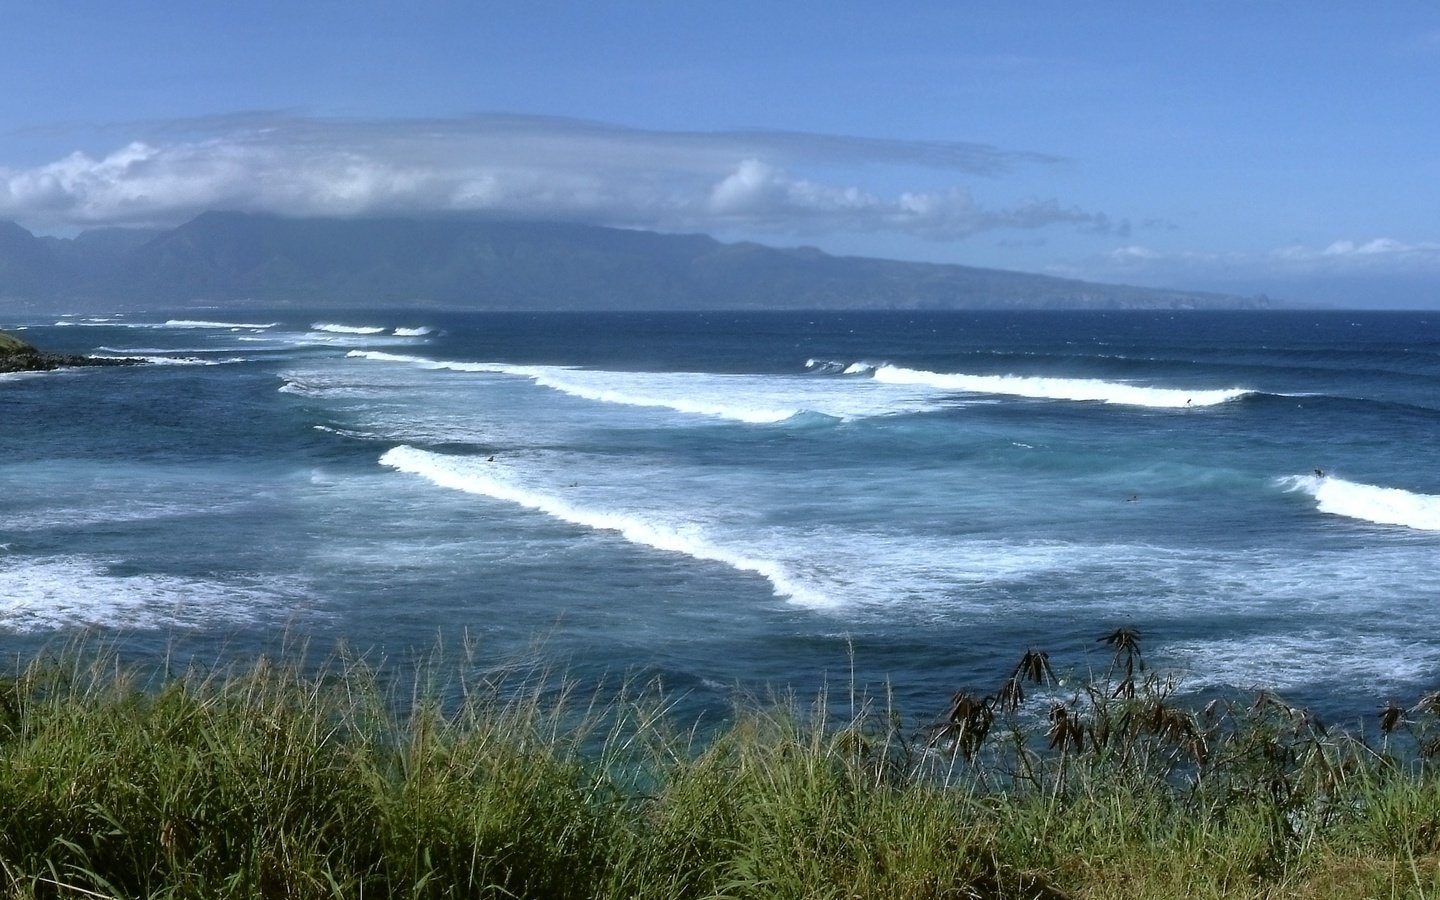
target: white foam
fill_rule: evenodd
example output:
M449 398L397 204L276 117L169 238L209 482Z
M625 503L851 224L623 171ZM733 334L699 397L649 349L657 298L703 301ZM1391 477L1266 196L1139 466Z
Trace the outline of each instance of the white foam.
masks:
M383 395L390 385L357 382L330 371L314 368L279 372L282 383L277 390L281 393L326 399L357 398L375 399Z
M194 497L193 502L150 498L132 490L86 494L75 506L57 496L55 501L36 507L11 511L0 508L0 531L10 530L20 532L54 528L88 528L94 526L140 521L155 521L169 517L193 516L200 509L212 515L237 509L242 501L210 491Z
M337 428L320 424L311 426L315 430L336 435L342 437L369 440L373 440L375 436L369 433L352 429Z
M433 333L433 329L426 327L416 327L412 328L402 327L398 327L394 329L393 334L400 337L415 337L428 335Z
M1405 490L1352 482L1333 476L1302 475L1279 479L1289 491L1301 491L1314 497L1321 512L1379 524L1400 526L1427 531L1440 531L1440 496L1413 493Z
M927 411L942 407L932 390L884 385L871 380L816 379L808 376L681 373L625 372L553 366L523 366L498 363L447 361L373 351L350 351L349 357L410 364L422 368L507 375L531 379L537 385L589 401L661 409L752 424L774 424L808 413L846 420Z
M957 391L1071 401L1092 401L1155 408L1179 408L1211 406L1231 401L1254 392L1247 389L1193 390L1151 387L1093 379L1032 377L1009 375L975 375L955 373L937 373L884 364L874 369L872 378L888 384L920 385L948 391Z
M506 472L503 465L470 458L441 455L401 445L388 451L380 459L381 464L422 477L440 486L511 503L581 527L615 532L632 543L726 565L740 571L760 575L769 581L776 595L806 605L831 606L830 600L800 584L778 562L753 557L715 544L694 525L665 523L647 519L639 515L587 509L525 486Z
M164 323L164 327L173 328L196 329L217 329L264 330L276 327L278 323L266 323L262 324L222 322L199 320L168 320Z
M387 329L376 326L351 326L338 324L317 322L312 324L311 328L316 331L339 334L362 335L371 335L384 333Z
M94 354L94 358L103 359L141 359L150 364L176 366L210 366L248 362L247 358L237 357L214 359L205 359L194 357L157 356L150 355L140 356L131 354L121 355Z
M527 374L530 370L525 367L491 363L478 363L436 360L410 355L389 353L381 351L351 350L346 357L367 359L376 361L402 363L433 370L447 370L467 372L484 372L502 374Z
M1146 655L1154 661L1183 670L1182 687L1194 690L1219 687L1284 690L1322 685L1342 685L1348 690L1360 685L1383 687L1429 681L1440 664L1440 648L1391 636L1346 634L1312 631L1290 634L1271 634L1163 643Z
M272 585L246 581L219 583L161 574L118 575L103 561L82 557L15 558L4 557L0 559L0 576L7 587L0 595L0 632L37 633L60 629L92 626L138 629L212 626L218 623L236 624L255 620L284 601L283 593Z
M88 318L80 321L58 321L53 324L57 327L100 327L138 329L159 329L167 326L157 323L123 322L105 319Z
M100 346L94 351L98 354L108 354L125 357L156 356L167 356L173 358L177 354L206 354L226 352L249 352L255 349L250 347L177 347L173 348L159 347L122 347Z

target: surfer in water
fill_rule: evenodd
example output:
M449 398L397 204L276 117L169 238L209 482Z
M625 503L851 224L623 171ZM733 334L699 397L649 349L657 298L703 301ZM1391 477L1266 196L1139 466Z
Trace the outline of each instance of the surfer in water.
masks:
M1316 477L1319 478L1324 478L1326 474L1322 468L1317 467L1313 470Z

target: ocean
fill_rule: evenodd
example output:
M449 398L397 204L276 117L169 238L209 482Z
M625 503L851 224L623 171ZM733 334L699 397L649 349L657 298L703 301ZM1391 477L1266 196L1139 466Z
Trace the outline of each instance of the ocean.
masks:
M1140 632L1148 665L1195 693L1273 691L1334 716L1356 719L1440 685L1440 324L1440 312L966 312L578 314L193 311L178 313L14 318L0 325L45 350L150 358L146 366L0 376L0 647L20 658L86 634L141 659L181 656L214 663L300 649L321 658L340 644L399 667L463 646L477 668L542 663L579 680L659 679L683 715L724 709L737 694L885 692L909 718L934 716L957 689L993 690L1027 649L1043 649L1074 686L1109 660L1098 637L1123 626Z

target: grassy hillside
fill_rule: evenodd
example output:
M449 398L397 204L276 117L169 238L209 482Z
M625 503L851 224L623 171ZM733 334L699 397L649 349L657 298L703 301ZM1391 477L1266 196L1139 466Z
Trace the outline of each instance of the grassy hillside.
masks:
M548 680L516 685L483 680L395 694L366 667L342 659L315 676L264 662L240 672L148 679L107 659L36 662L0 684L0 888L15 897L188 897L879 898L1136 898L1440 896L1440 781L1429 759L1434 706L1389 718L1377 744L1335 732L1273 697L1193 711L1173 699L1172 683L1143 673L1134 641L1117 632L1115 668L1097 683L1060 685L1044 654L1028 653L993 695L959 694L939 719L909 723L881 704L747 705L702 741L666 714L663 698L645 691L589 698ZM1411 752L1391 750L1404 734Z

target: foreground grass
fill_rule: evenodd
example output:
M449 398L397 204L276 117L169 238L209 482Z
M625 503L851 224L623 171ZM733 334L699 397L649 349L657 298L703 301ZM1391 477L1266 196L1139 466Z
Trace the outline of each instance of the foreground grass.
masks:
M1430 768L1426 712L1392 716L1386 727L1414 741L1404 763L1387 749L1334 733L1275 699L1191 711L1171 701L1169 683L1137 670L1138 646L1117 631L1114 670L1067 693L1057 685L1043 654L1029 653L994 695L961 695L933 726L914 729L885 708L864 708L837 722L833 708L751 704L702 744L675 726L658 697L621 690L602 704L541 678L520 686L487 682L397 699L371 669L341 659L317 676L265 663L222 675L189 674L147 683L112 660L81 654L37 662L0 683L0 890L17 897L966 898L1440 897L1440 780Z

